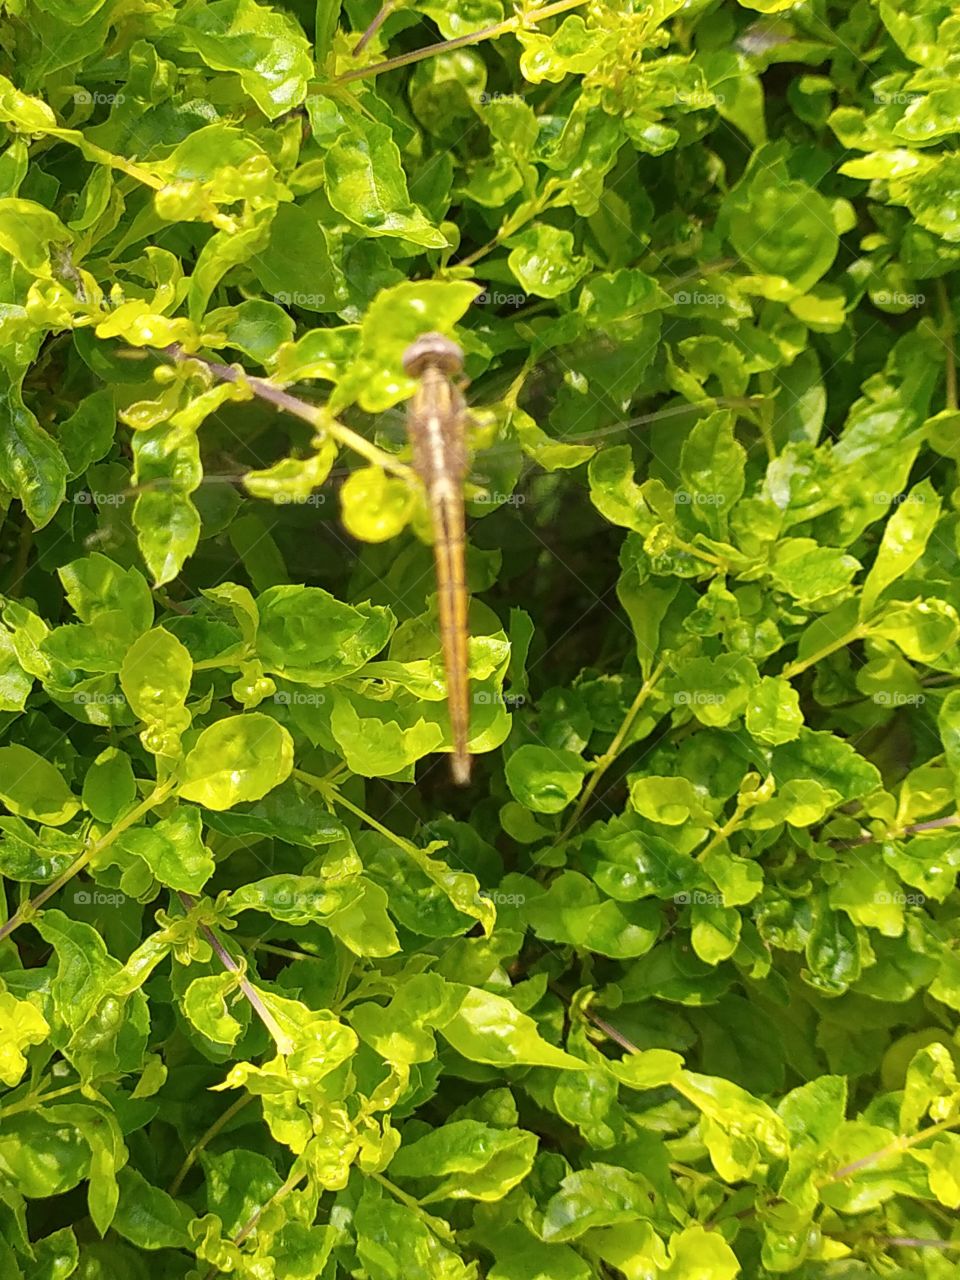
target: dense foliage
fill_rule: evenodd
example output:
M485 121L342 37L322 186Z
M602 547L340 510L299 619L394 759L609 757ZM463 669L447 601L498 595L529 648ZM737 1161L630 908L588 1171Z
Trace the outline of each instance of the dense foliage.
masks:
M954 343L960 240L960 20L948 0L629 0L505 8L501 0L418 0L378 14L369 0L7 0L0 8L0 477L6 510L0 567L0 865L8 902L0 937L0 1267L3 1280L469 1280L728 1280L954 1276L960 1251L959 900L960 596L956 467L960 446ZM452 788L428 519L402 437L403 347L429 328L463 343L475 416L469 501L474 785Z

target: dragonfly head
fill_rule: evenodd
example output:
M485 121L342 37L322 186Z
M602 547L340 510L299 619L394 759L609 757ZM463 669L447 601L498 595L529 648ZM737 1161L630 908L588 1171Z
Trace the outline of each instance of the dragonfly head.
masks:
M405 351L403 357L403 369L408 375L417 377L429 366L436 366L447 376L454 376L460 373L463 367L463 352L457 343L439 333L429 332L419 336Z

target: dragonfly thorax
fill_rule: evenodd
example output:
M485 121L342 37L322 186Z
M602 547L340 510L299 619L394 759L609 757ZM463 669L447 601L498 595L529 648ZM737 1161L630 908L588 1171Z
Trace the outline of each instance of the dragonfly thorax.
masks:
M448 376L454 376L460 373L463 367L463 352L457 343L439 333L431 332L420 335L406 350L403 357L403 366L406 373L413 377L419 377L428 366L435 366Z

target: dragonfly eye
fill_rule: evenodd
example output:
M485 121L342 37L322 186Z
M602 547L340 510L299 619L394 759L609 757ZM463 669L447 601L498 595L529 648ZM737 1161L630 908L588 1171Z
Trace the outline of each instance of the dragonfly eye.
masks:
M427 366L435 366L448 375L457 375L463 370L463 351L455 342L441 334L432 332L421 335L406 349L402 361L404 370L409 376L419 377Z

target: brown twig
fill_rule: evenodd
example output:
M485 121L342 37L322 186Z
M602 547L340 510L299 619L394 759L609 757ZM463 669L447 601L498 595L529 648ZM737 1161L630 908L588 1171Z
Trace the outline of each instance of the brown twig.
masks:
M294 1046L289 1037L280 1027L259 994L246 977L243 969L231 955L214 931L208 925L200 923L199 932L209 944L225 969L237 978L238 987L275 1041L278 1051L284 1055L292 1052ZM177 891L178 896L187 913L191 911L197 906L197 900L184 891Z
M338 77L335 83L341 84L376 75L418 62L433 56L505 35L582 6L586 0L557 0L559 1L540 10L532 11L525 15L519 15L462 36L443 41L372 65L347 72Z
M412 469L394 458L359 434L328 416L325 409L290 394L266 380L249 374L239 366L225 364L200 354L187 352L178 342L159 349L159 353L179 363L195 360L203 364L219 379L248 387L254 396L309 423L322 435L327 435L362 456L369 462L412 483L416 480Z

